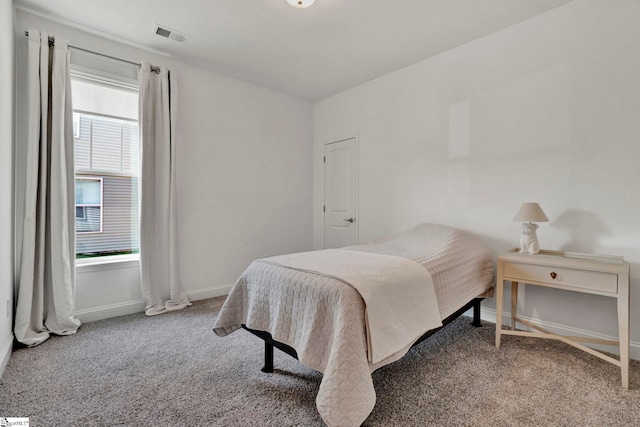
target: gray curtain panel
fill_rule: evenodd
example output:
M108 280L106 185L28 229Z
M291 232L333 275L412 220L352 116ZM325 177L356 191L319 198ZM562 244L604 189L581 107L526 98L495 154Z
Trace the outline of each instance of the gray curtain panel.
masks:
M29 113L28 120L24 222L19 283L14 332L17 340L29 346L40 344L52 334L67 335L75 333L80 325L80 321L74 317L75 301L75 219L74 213L75 193L72 107L71 103L70 56L67 40L58 39L50 43L48 34L30 28L28 39L28 61Z
M154 315L191 306L180 281L178 257L176 205L176 86L167 67L152 68L148 63L142 62L139 80L139 125L141 138L140 253L140 261L142 292L147 304L145 310L146 315Z

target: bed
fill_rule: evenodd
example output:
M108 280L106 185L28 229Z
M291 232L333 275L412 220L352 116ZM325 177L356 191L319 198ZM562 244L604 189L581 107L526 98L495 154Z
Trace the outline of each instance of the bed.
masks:
M469 232L438 224L421 224L400 234L364 244L335 250L319 251L255 260L245 271L232 288L215 321L214 332L222 337L242 328L265 340L265 372L273 372L273 347L277 348L324 374L316 398L316 407L328 426L356 426L361 424L373 409L376 399L371 372L400 358L412 347L441 327L470 308L474 307L474 324L479 325L479 307L481 299L492 291L494 280L494 264L490 249ZM375 291L370 292L369 283Z

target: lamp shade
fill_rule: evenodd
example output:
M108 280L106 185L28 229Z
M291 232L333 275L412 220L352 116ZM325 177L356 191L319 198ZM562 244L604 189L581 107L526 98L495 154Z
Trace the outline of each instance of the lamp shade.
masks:
M521 206L514 218L514 221L525 222L548 222L549 220L543 211L538 203L534 203L524 202Z

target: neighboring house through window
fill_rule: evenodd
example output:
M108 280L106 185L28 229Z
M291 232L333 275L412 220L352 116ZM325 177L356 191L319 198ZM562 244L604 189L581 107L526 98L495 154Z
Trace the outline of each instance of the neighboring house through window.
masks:
M81 233L102 232L102 210L103 178L99 177L77 177L75 185L76 209L76 233Z
M74 135L76 186L76 258L92 258L119 255L131 255L139 253L139 207L138 203L139 151L138 120L138 94L136 84L117 81L101 76L76 71L72 75L72 85L74 116Z

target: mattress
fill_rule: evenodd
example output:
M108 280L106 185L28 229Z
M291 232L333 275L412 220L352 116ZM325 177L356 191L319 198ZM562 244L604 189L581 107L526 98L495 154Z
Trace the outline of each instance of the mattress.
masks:
M229 334L245 325L252 329L269 332L274 339L293 347L302 363L324 374L316 397L316 407L328 426L357 426L363 422L374 407L376 397L370 372L400 358L407 350L401 351L374 365L368 361L364 302L359 293L352 287L338 279L320 274L292 269L256 260L247 269L232 288L214 324L214 332L220 336ZM422 264L432 276L440 317L444 319L475 297L485 292L493 286L494 268L490 250L469 232L436 224L421 224L399 235L343 249L403 257Z

